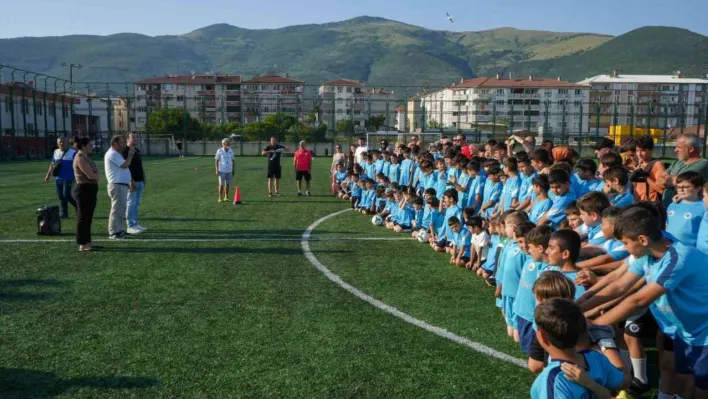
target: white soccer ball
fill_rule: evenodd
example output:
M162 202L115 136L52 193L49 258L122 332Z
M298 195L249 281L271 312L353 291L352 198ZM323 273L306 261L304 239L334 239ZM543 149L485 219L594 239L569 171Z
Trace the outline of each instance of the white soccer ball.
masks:
M427 231L423 230L422 230L418 232L417 237L418 241L422 243L427 243L429 239L429 234Z
M372 219L371 221L373 225L380 226L382 226L384 222L383 218L379 215L375 215Z

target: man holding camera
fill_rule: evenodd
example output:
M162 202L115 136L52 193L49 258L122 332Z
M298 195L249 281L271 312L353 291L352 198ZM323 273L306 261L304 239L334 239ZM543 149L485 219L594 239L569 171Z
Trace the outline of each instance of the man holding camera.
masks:
M638 201L659 201L663 192L665 187L656 181L664 174L665 169L663 163L657 160L653 160L653 152L654 144L653 139L649 136L643 136L636 139L636 155L638 163L634 171L630 176L630 180L633 185L635 199Z

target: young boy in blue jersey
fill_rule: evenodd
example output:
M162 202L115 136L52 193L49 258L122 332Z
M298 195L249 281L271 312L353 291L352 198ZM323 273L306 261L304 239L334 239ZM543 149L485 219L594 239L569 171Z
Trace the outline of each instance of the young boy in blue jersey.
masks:
M523 267L521 274L514 304L513 311L517 319L517 327L520 346L523 352L528 355L530 352L535 333L533 326L533 315L536 304L533 288L538 276L548 267L547 258L545 252L550 238L554 231L552 227L547 226L538 226L529 231L525 236L525 240L527 251L529 258Z
M534 169L540 174L549 174L550 168L553 164L553 160L550 154L546 149L542 148L538 148L529 153L529 159Z
M443 214L444 216L442 225L433 237L434 243L431 245L436 252L446 252L449 242L452 238L452 235L448 225L448 220L453 216L457 218L458 220L462 218L462 211L457 205L457 191L453 189L447 189L443 195L443 203L441 206L444 210Z
M538 223L540 219L552 206L552 202L547 195L550 188L547 175L537 175L532 182L532 187L535 197L531 203L531 207L529 213L529 218L531 222Z
M410 193L405 193L400 205L399 217L394 226L393 231L399 233L410 232L412 229L412 223L415 216L415 212L413 206L413 201L415 197Z
M570 191L570 179L566 171L558 169L549 170L548 177L549 187L554 196L551 207L539 220L537 225L549 224L556 229L563 220L566 220L565 210L568 205L576 199Z
M494 166L490 166L487 171L487 178L484 187L482 198L482 205L480 209L480 216L487 218L491 217L500 199L503 189L503 185L500 181L501 168Z
M514 208L517 210L530 211L532 203L535 198L533 187L533 181L537 175L536 171L533 167L526 153L522 155L517 153L516 157L518 166L519 175L521 182L519 189L519 194L518 203Z
M349 192L344 199L348 199L351 200L351 205L352 209L358 209L359 203L361 201L364 185L360 178L358 174L354 173L350 175L350 182L348 186Z
M439 196L438 195L438 199L441 200L442 196L446 189L448 180L447 168L444 159L440 158L435 161L436 170L432 173L434 173L434 179L435 183L434 187Z
M622 209L615 207L609 207L602 211L601 231L606 241L602 246L603 253L577 263L578 269L586 269L601 273L607 273L621 266L623 260L629 256L621 241L614 238L614 228L616 220Z
M613 166L604 171L603 175L604 187L604 191L610 198L610 202L613 206L620 207L625 207L633 203L634 203L634 198L629 189L629 174L627 170L624 166Z
M386 188L381 185L376 188L375 201L375 214L380 215L385 211L386 207L386 199L387 201L386 193Z
M576 287L576 299L585 292L585 287L574 283L579 270L576 265L577 260L581 249L581 239L579 234L573 230L558 230L551 236L546 252L546 256L548 257L549 269L559 271L565 275Z
M704 215L699 228L699 232L697 238L697 248L703 252L708 253L708 182L703 187L703 203L707 210Z
M477 161L473 160L468 163L466 169L466 174L468 175L467 204L464 206L473 208L477 214L482 206L482 197L484 188L485 180L480 174L481 164Z
M398 156L394 154L390 156L390 163L388 166L388 172L387 176L392 183L400 184L400 172L401 166L398 161Z
M516 240L514 233L516 227L528 221L528 217L525 213L517 211L509 211L504 214L503 224L504 234L507 239L497 259L496 269L494 275L496 286L495 297L496 299L495 304L499 307L507 325L507 332L510 337L514 337L514 332L513 302L513 298L508 296L504 296L503 285L506 279L505 274L507 268L514 268L516 265L513 259L521 256L521 252ZM512 270L509 274L513 274Z
M558 229L569 229L574 230L580 234L582 239L587 236L587 232L580 216L580 211L577 205L577 201L573 200L566 207L564 212L567 219L558 226Z
M413 163L411 159L411 150L408 148L403 148L403 159L400 164L400 172L399 185L404 186L408 186L412 183Z
M667 226L666 231L674 236L680 242L686 245L695 247L697 245L699 228L706 212L706 208L700 197L704 183L704 179L698 172L692 171L686 171L677 176L675 182L675 186L677 193L674 198L674 202L669 205L667 209Z
M486 260L477 271L477 275L487 280L491 277L494 271L496 260L500 252L503 245L502 238L497 217L488 221L488 228L490 236L490 242ZM487 284L491 286L493 284L489 283Z
M509 158L505 158L503 162L505 174L507 176L500 199L500 212L504 212L511 209L514 211L519 203L519 196L521 184L521 179L518 173L518 164L516 158L510 157Z
M425 210L424 211L425 206L424 199L420 197L414 197L412 203L414 211L414 215L413 219L411 223L411 227L414 232L418 231L422 228L423 222L423 218Z
M362 198L360 203L359 208L362 214L367 215L372 215L376 213L376 190L375 185L373 180L367 179L365 182L365 188L362 193Z
M333 178L332 191L341 198L342 190L341 184L347 179L347 173L345 169L343 164L338 163L335 171L333 174Z
M705 266L708 262L708 255L679 242L674 242L663 236L661 222L647 210L639 207L633 207L621 213L616 223L616 234L620 236L628 251L636 260L631 264L628 271L583 303L584 309L591 309L625 295L634 285L643 280L647 283L642 289L625 298L614 307L597 318L594 323L602 325L611 325L623 320L648 306L665 335L674 337L675 370L683 382L678 393L681 398L708 398L708 305L708 275L705 271Z
M580 159L575 166L575 176L577 176L579 187L578 192L574 193L579 197L592 191L602 191L603 181L597 178L597 165L594 160L588 159Z
M464 169L459 169L461 173L455 173L449 177L449 181L448 182L449 186L457 190L458 192L458 203L460 207L465 208L469 206L469 194L471 177L470 176L467 169L467 164L463 161L459 161L456 167L460 168L460 164L464 164Z
M611 364L607 358L597 351L577 351L576 347L581 337L587 334L587 326L585 318L579 307L570 300L558 298L552 298L539 304L534 314L537 326L536 337L541 346L551 356L548 364L534 382L531 389L531 399L561 398L570 399L582 399L592 397L611 397L610 390L621 389L624 383L624 373ZM570 378L579 381L574 383ZM582 381L583 385L578 384Z
M511 328L511 336L517 344L520 340L517 322L517 317L514 311L514 306L521 276L523 270L525 265L529 259L528 252L528 248L525 236L537 226L530 222L524 222L514 226L511 238L514 241L507 251L507 255L505 259L502 287L502 299L505 318L507 322L507 329Z
M378 214L383 217L386 222L391 214L392 208L396 206L395 196L394 191L390 190L385 192L385 202L384 209L380 212Z
M607 240L602 230L602 212L611 206L605 194L600 192L589 192L578 199L577 204L582 222L586 232L587 240L581 249L580 258L585 259L596 256L602 253L602 247Z
M441 228L444 219L444 215L440 213L439 208L439 202L435 196L431 196L426 201L426 210L427 214L424 214L423 222L423 226L429 234L429 238L428 243L433 244L434 242L434 238L435 233ZM417 234L413 237L417 239Z
M464 267L469 262L471 254L471 234L469 230L463 227L460 219L453 216L447 221L452 234L452 244L450 252L451 255L449 264Z

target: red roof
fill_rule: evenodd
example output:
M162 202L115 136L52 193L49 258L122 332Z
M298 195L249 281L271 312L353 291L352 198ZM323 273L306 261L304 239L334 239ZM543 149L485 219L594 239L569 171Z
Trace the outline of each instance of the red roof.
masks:
M365 83L358 81L346 79L339 79L337 80L326 83L325 83L321 86L342 86L361 87L365 86Z
M369 89L368 92L369 94L373 94L388 95L392 94L392 93L384 89L378 89L372 88L374 89Z
M302 84L305 82L292 79L288 77L277 76L273 75L274 76L258 76L248 80L241 82L247 84L252 83L258 83L281 84Z
M150 78L145 79L133 82L136 84L204 84L227 83L241 83L241 77L237 75L174 75L172 76L166 76Z
M16 82L14 83L0 84L0 94L10 94L10 88L13 87L13 97L18 98L22 96L23 86L25 90L25 99L33 99L32 93L35 92L35 96L34 98L39 104L43 99L46 93L47 100L50 101L56 96L57 102L68 103L72 102L71 94L45 92L42 90L36 90L29 84L24 84L20 82ZM79 99L72 99L75 104L79 103Z
M399 106L395 108L395 111L406 111L407 109L407 107L403 106Z
M507 88L522 87L535 88L548 87L571 88L589 88L589 85L584 85L563 81L556 79L527 78L523 79L500 79L484 77L465 80L460 83L456 83L448 87L452 89L477 88Z

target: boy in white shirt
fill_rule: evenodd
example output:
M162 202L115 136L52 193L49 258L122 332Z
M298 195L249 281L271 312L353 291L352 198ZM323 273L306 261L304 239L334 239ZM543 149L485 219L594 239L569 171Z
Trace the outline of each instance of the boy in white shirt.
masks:
M230 149L230 140L226 138L222 140L222 148L218 149L215 156L215 163L216 175L219 176L219 197L218 202L228 202L228 196L234 168L234 154L232 149Z
M473 249L473 253L472 258L466 266L476 272L486 260L491 240L491 239L488 233L483 227L484 220L479 216L475 216L468 219L465 223L472 234L471 242Z

